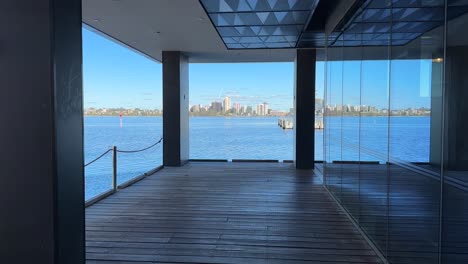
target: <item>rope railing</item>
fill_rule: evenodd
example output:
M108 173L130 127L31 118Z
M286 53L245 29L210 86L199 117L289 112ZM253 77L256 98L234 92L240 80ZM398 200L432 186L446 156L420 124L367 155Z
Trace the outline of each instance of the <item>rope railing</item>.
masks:
M157 145L162 142L162 138L161 136L160 140L155 143L154 144L142 149L136 150L118 150L117 148L117 152L122 153L135 153L144 151L149 149Z
M113 153L112 158L112 188L113 192L117 192L117 153L136 153L148 150L156 146L162 142L163 138L161 137L157 142L149 146L142 149L134 150L118 150L116 146L114 146L110 149L107 150L97 157L84 165L84 167L86 167L90 165L104 157L104 156L110 152L112 152Z
M86 167L97 161L103 157L107 154L113 150L111 149L109 149L103 153L96 158L89 162L84 165L84 167Z
M136 153L140 152L145 151L154 147L162 142L163 138L161 137L157 142L145 148L137 150L120 150L116 148L116 151L120 153ZM89 162L84 165L84 167L86 167L97 161L113 150L113 148L110 148L104 152L96 158Z

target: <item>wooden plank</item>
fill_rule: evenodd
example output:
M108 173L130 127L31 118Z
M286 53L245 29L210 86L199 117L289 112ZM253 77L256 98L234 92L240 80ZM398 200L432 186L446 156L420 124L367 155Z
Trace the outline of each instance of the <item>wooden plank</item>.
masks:
M153 262L164 263L311 263L381 263L380 260L321 185L321 180L310 171L296 171L291 164L276 163L202 163L192 162L183 167L176 168L168 167L87 208L86 213L86 235L87 263L149 263Z

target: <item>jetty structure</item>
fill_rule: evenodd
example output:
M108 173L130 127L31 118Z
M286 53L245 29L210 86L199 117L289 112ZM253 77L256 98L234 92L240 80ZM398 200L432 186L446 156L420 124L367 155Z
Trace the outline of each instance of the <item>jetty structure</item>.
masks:
M292 119L290 118L284 118L284 117L278 119L278 126L283 129L293 129L294 127L294 123ZM323 119L316 118L316 119L314 122L314 128L318 130L323 130L324 128L324 126Z
M278 121L278 126L283 129L293 129L293 121L292 119L284 118L279 118Z
M319 130L323 130L324 128L324 124L323 119L316 119L314 123L314 125L315 129Z
M466 123L468 91L468 0L73 0L0 0L0 40L0 147L1 208L0 231L0 260L4 263L90 264L133 263L224 263L287 264L320 263L468 264L468 127ZM255 63L265 71L248 78L268 86L276 75L271 63L288 62L292 81L281 93L269 88L257 92L275 98L286 92L293 94L293 123L285 122L284 127L294 127L293 133L287 133L291 143L290 160L224 160L224 154L213 160L193 160L193 154L208 152L191 144L189 115L190 89L194 89L189 73L193 63ZM161 71L140 71L155 78L142 78L152 88L162 84L162 167L126 185L117 159L148 149L155 144L139 150L113 148L88 161L84 151L83 99L89 100L83 88L83 71L90 59L104 60L106 67L93 68L93 74L100 77L112 70L115 58L87 52L91 31L149 59L145 64L161 64ZM93 165L101 156L113 161L99 179L108 183L109 194L85 202L85 165ZM283 154L277 143L269 142L265 131L265 142L227 136L255 147L251 157ZM408 121L393 116L393 108L423 105L430 110L429 116ZM205 69L206 82L222 87L227 85L216 74ZM379 105L389 115L373 117L370 105ZM137 89L128 85L129 100L140 98ZM360 115L344 119L337 115L358 111ZM245 71L233 72L232 78L247 78ZM321 126L317 113L321 108L324 122ZM407 138L419 140L408 146ZM426 149L427 155L419 151L419 144ZM212 148L230 148L228 143ZM135 67L130 59L126 67Z

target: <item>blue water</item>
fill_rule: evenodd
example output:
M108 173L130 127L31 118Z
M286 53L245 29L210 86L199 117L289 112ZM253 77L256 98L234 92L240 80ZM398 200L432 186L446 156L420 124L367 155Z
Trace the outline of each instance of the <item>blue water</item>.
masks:
M293 145L294 135L292 130L283 130L277 126L277 118L271 117L260 118L260 117L233 118L217 117L192 117L190 120L190 154L191 158L198 158L239 159L270 159L289 160L293 159Z
M392 117L389 121L388 117L330 117L325 120L327 125L326 131L315 130L316 143L315 160L323 160L323 132L331 144L326 148L326 160L369 160L385 162L388 156L402 158L409 161L427 161L429 156L429 117ZM273 117L258 118L192 117L190 121L190 159L268 159L289 160L293 159L293 149L294 135L292 130L283 130L277 126L277 118ZM162 117L123 117L122 128L118 117L85 117L85 162L90 161L114 145L123 150L141 149L154 143L162 136ZM146 151L134 154L118 153L118 184L122 183L162 164L162 144ZM110 152L101 159L85 168L86 200L110 189L112 184L112 156Z
M389 159L397 159L408 162L427 162L429 158L430 134L430 117L352 117L329 117L325 119L326 125L325 135L327 144L325 158L328 161L338 160L369 161L374 161L385 162Z
M162 119L159 117L124 117L122 127L120 127L119 117L84 117L85 155L85 163L92 160L108 149L115 145L122 150L132 150L144 148L158 141L162 134ZM132 178L140 175L162 164L162 144L146 151L134 154L119 153L117 162L118 182L120 184ZM96 195L106 191L112 188L112 153L109 153L101 159L85 168L85 199L89 199Z

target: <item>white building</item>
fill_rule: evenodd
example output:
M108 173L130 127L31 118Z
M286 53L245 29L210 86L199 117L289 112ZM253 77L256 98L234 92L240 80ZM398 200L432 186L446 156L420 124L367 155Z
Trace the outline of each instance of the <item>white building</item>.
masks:
M264 116L268 114L269 108L269 107L268 103L264 102L265 103L259 104L257 106L257 115L262 116Z
M241 109L240 103L234 103L233 106L234 110L235 108L235 113L238 114L240 113L240 109Z
M223 108L225 112L229 111L231 108L231 99L229 97L225 97L223 101Z

